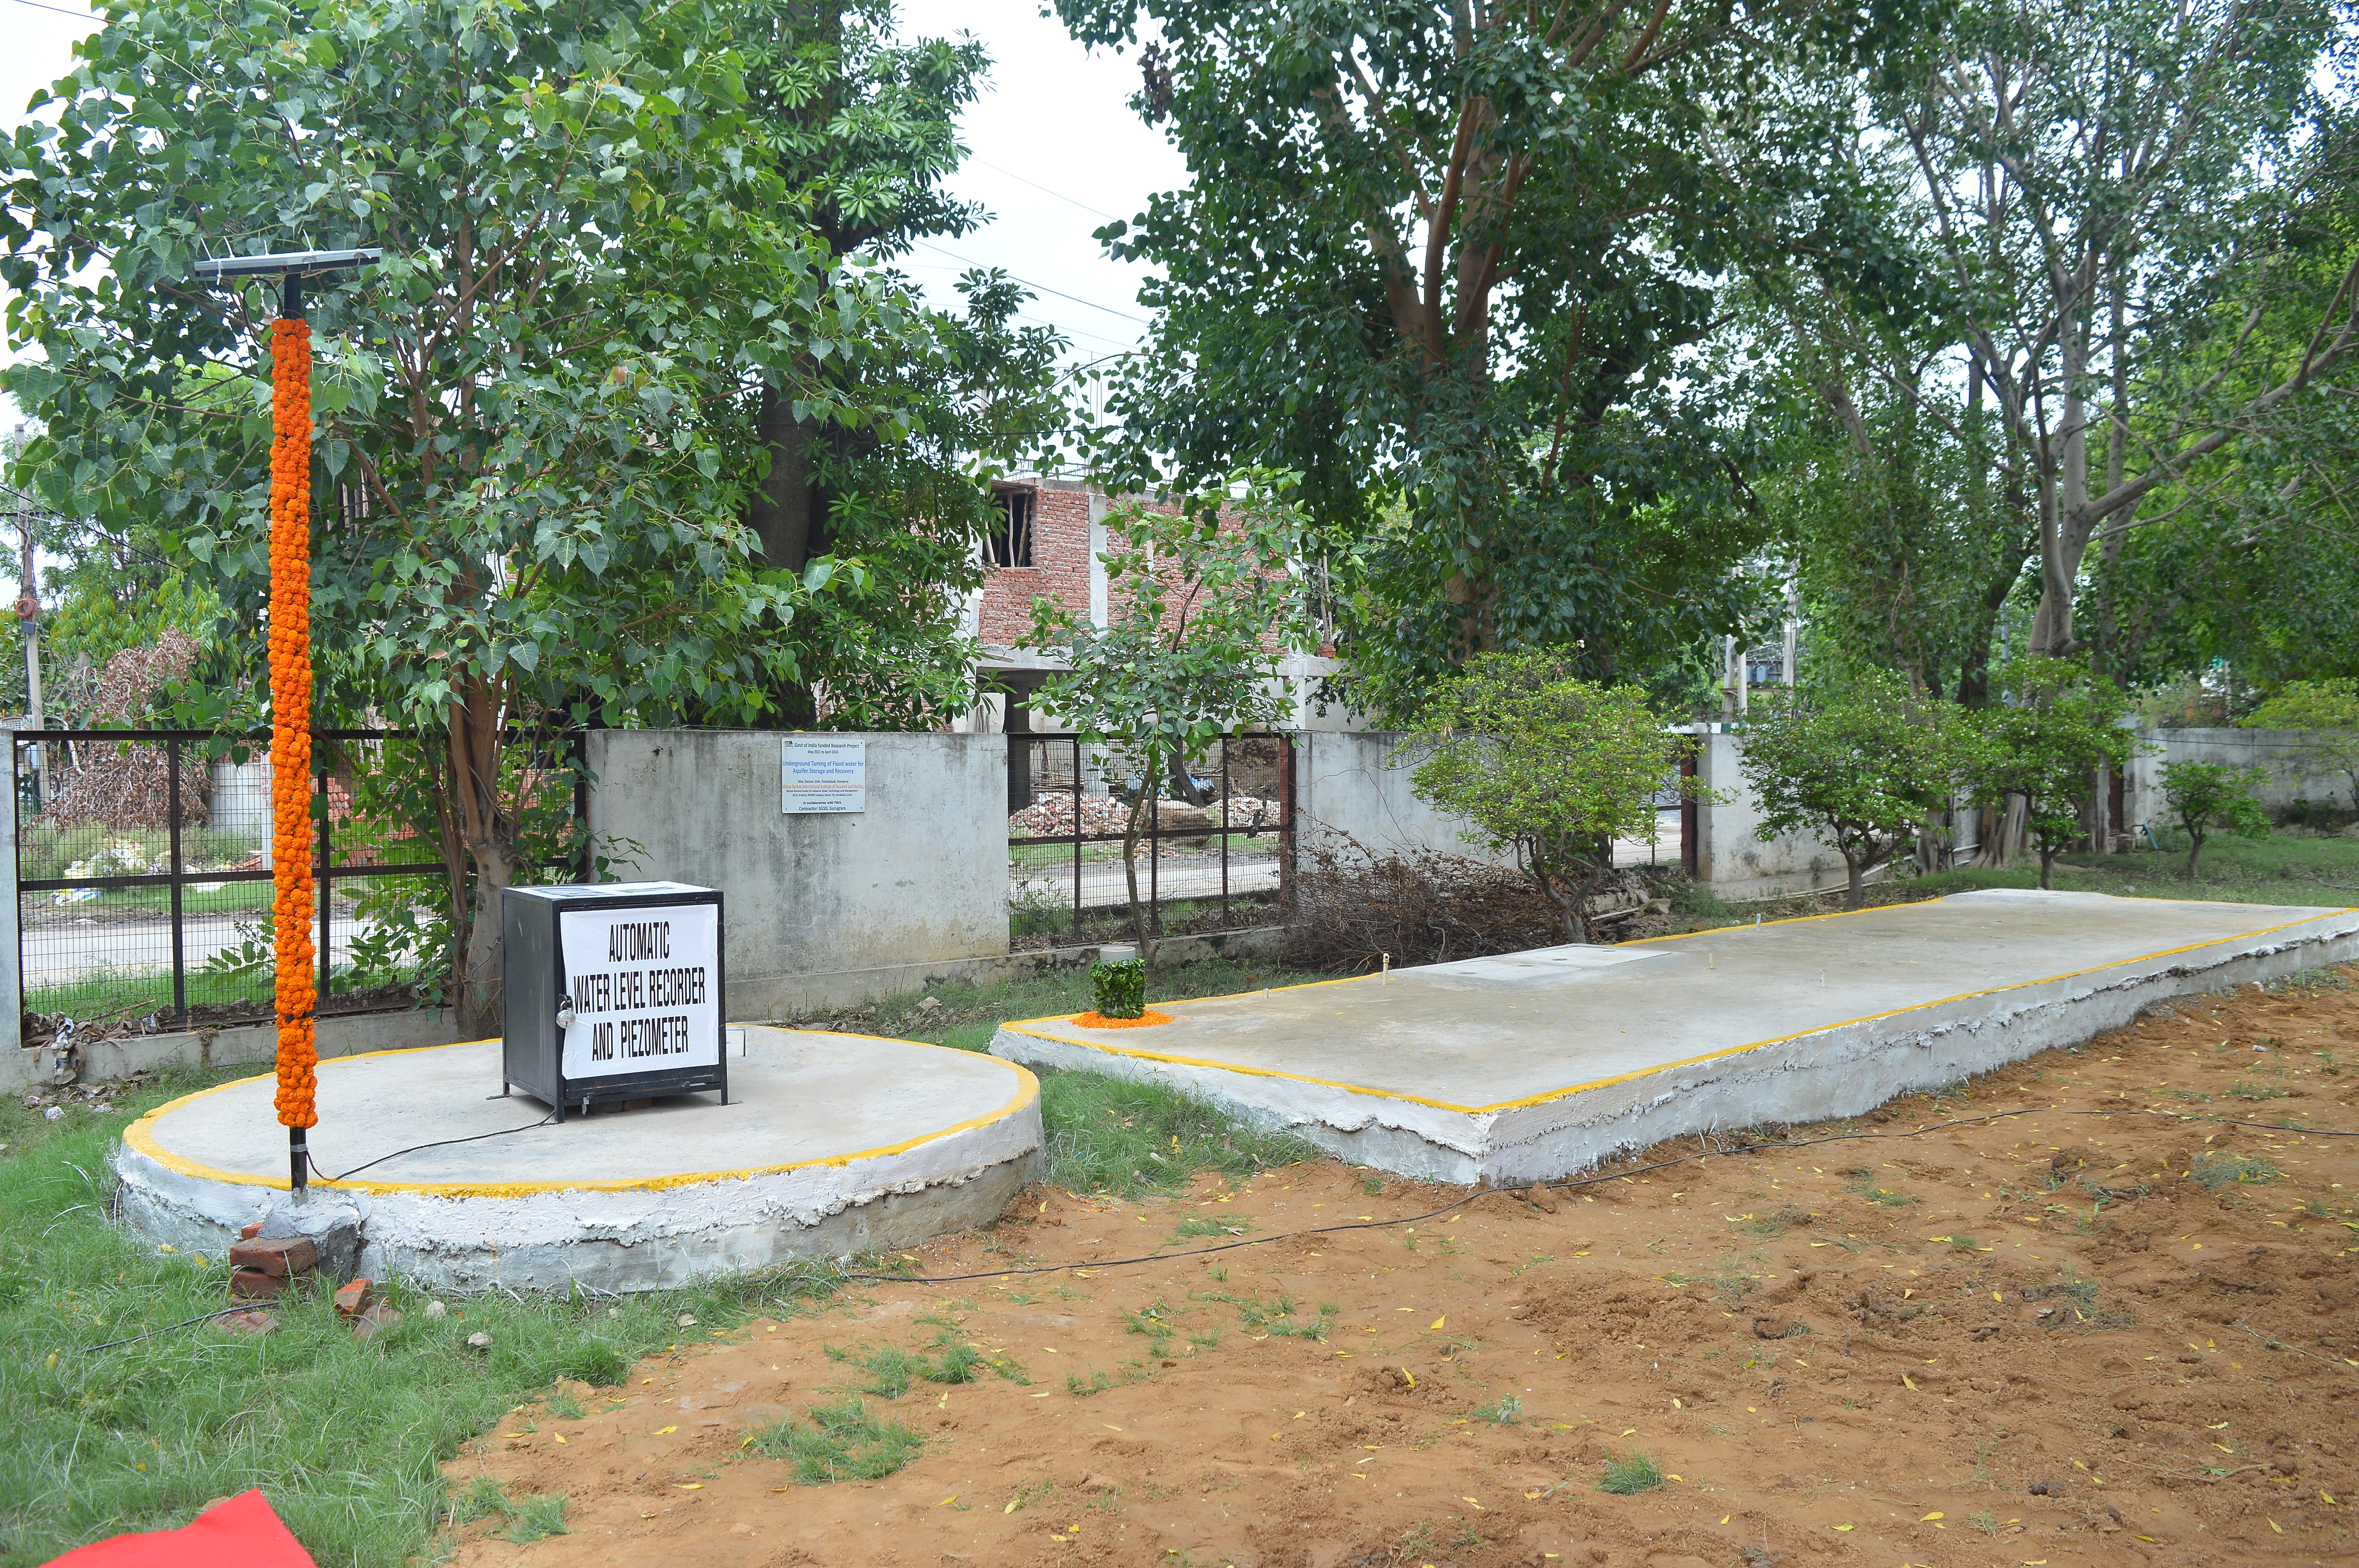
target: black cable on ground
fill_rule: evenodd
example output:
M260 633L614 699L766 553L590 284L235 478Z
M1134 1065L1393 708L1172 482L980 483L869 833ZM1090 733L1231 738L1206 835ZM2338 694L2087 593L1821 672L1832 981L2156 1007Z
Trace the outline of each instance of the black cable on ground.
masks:
M2128 1108L2108 1110L2036 1108L1948 1120L1901 1132L1852 1132L1799 1141L1760 1141L1726 1149L1710 1149L1668 1160L1587 1176L1530 1184L1565 1190L1614 1181L1714 1157L1792 1151L1844 1141L1912 1138L1950 1129L2023 1116L2040 1115L2099 1116L2142 1115L2320 1136L2359 1137L2359 1132L2286 1127L2227 1118ZM877 1282L948 1283L1086 1269L1096 1270L1179 1260L1315 1236L1416 1223L1446 1214L1483 1196L1525 1190L1514 1187L1476 1189L1452 1203L1425 1213L1383 1220L1361 1221L1287 1232L1180 1252L1162 1252L1100 1261L1031 1266L942 1276L928 1276L844 1271L838 1278Z
M536 1123L480 1134L427 1142L393 1152L338 1175L331 1175L321 1170L306 1152L306 1160L314 1174L323 1182L343 1181L359 1173L406 1154L433 1148L464 1143L511 1135L551 1124L558 1113L553 1110Z
M136 1336L86 1347L71 1353L80 1355L87 1355L139 1342L212 1320L256 1309L267 1304L260 1302L248 1302Z
M1606 1183L1714 1157L1788 1152L1840 1141L1914 1138L1954 1128L2033 1115L2103 1116L2138 1115L2316 1136L2359 1137L2359 1132L2279 1126L2235 1119L2128 1108L2114 1109L2065 1109L2049 1106L1949 1120L1899 1132L1852 1132L1799 1141L1764 1141L1699 1152L1611 1172L1537 1184L1553 1190L1567 1190ZM1445 1215L1484 1196L1516 1192L1516 1188L1478 1188L1442 1206L1416 1215L1338 1224L1251 1238L1180 1252L1159 1252L1112 1260L1009 1268L943 1276L838 1271L835 1279L868 1282L942 1284L1084 1270L1096 1270L1170 1261L1310 1237L1413 1224ZM255 1303L206 1314L137 1336L95 1346L72 1353L85 1355L121 1346L253 1308ZM552 1115L528 1126L414 1146L370 1162L371 1165L419 1150L528 1130L554 1119Z

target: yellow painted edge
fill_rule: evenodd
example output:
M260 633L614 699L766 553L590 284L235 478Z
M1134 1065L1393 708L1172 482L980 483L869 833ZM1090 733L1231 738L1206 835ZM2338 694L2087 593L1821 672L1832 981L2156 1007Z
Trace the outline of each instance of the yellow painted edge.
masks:
M1038 1098L1038 1079L1024 1065L978 1053L958 1052L961 1056L978 1056L1017 1074L1017 1093L996 1109L891 1145L776 1165L676 1174L634 1180L482 1184L414 1184L355 1181L315 1181L312 1187L372 1194L403 1194L453 1197L516 1197L563 1191L648 1191L776 1174L819 1166L842 1166L864 1160L891 1155L1014 1116ZM147 1113L125 1130L124 1142L145 1156L185 1176L231 1184L288 1190L291 1184L286 1179L221 1171L165 1150L155 1141L153 1124L175 1109L212 1094L257 1081L244 1077L179 1098ZM320 1060L319 1069L373 1056L399 1055L497 1042L474 1040L439 1046L387 1049ZM936 1050L953 1049L886 1037L844 1034L845 1038L865 1039ZM799 1033L836 1034L833 1031L786 1031Z
M1997 995L2232 942L2246 940L2344 914L2359 914L2359 906L2333 909L2297 921L2166 949L2022 982L1958 994L1648 1066L1637 1070L1506 1101L1470 1106L1310 1076L1122 1046L1052 1033L1038 1026L1070 1023L1074 1014L1004 1023L1001 1028L1038 1038L1129 1057L1299 1082L1465 1114L1483 1114L1528 1107L1702 1063L1721 1059L1855 1025L1983 997ZM1793 918L1795 922L1882 913L1897 905ZM1196 1001L1234 1000L1261 993L1245 992L1223 998L1190 999ZM1167 1008L1186 1003L1160 1002L1156 1005ZM1375 977L1346 977L1353 981Z

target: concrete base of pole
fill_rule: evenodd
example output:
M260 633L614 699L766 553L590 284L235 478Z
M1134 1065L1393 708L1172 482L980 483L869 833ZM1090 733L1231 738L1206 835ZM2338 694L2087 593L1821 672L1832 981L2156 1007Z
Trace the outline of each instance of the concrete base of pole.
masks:
M1290 1131L1345 1160L1440 1182L1519 1184L1582 1172L1612 1153L1678 1136L1857 1115L1905 1092L1942 1086L2128 1023L2143 1010L2172 997L2275 979L2359 957L2359 911L2160 901L1995 889L1917 903L1612 946L1560 947L1218 999L1153 1002L1175 1022L1150 1029L1086 1030L1060 1018L1003 1025L991 1050L1011 1061L1172 1084L1265 1129Z
M750 1026L730 1067L731 1103L701 1094L535 1127L545 1108L525 1097L500 1098L500 1044L495 1041L322 1060L311 1154L324 1172L354 1171L351 1180L312 1182L311 1204L354 1211L359 1238L353 1269L376 1280L405 1275L432 1288L657 1289L802 1258L889 1249L989 1221L1042 1169L1038 1083L1027 1069L976 1054L893 1040ZM241 1227L277 1211L291 1196L276 1136L272 1077L241 1080L170 1103L133 1124L115 1157L124 1218L143 1234L189 1251L223 1254Z

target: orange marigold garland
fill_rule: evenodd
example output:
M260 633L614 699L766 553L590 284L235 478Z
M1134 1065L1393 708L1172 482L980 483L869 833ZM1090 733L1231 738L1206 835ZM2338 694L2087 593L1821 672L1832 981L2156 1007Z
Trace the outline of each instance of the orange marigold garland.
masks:
M312 677L309 649L310 425L309 322L281 318L272 324L273 427L268 648L272 717L276 996L278 1024L277 1113L281 1125L305 1129L315 1125L315 999L310 803Z

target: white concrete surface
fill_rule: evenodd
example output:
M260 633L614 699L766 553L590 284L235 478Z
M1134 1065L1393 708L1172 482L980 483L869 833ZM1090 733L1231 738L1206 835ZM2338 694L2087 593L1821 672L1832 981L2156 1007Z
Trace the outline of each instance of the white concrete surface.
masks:
M649 1290L810 1257L893 1248L991 1219L1042 1167L1038 1085L1027 1071L982 1055L906 1042L748 1026L746 1054L732 1058L730 1104L712 1095L676 1097L648 1108L534 1127L547 1108L529 1098L499 1098L498 1041L324 1060L318 1074L320 1121L309 1137L316 1164L334 1173L395 1154L344 1181L316 1184L356 1206L364 1218L359 1272L451 1289L586 1287ZM194 1251L217 1252L287 1191L286 1136L272 1109L273 1079L264 1076L183 1098L135 1122L115 1155L124 1217L147 1236ZM395 1153L409 1146L514 1129L513 1134Z
M1172 1083L1262 1127L1291 1131L1345 1159L1439 1181L1518 1184L1581 1172L1615 1151L1712 1130L1857 1115L1903 1092L1941 1085L2122 1025L2158 1000L2359 958L2359 911L2188 903L2003 889L1905 905L1607 946L1561 947L1240 996L1155 1004L1176 1022L1149 1029L1088 1031L1059 1018L1003 1025L991 1049L1013 1061Z

